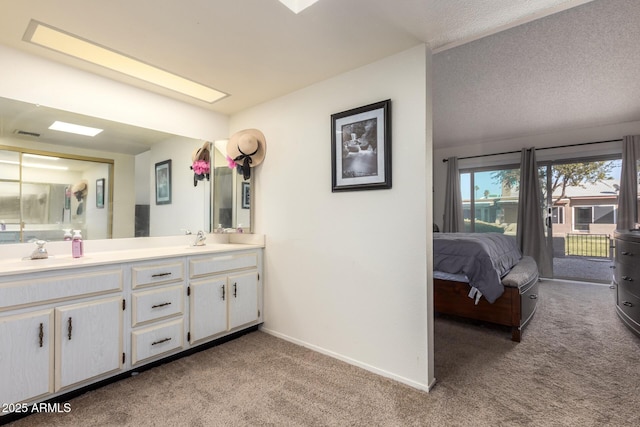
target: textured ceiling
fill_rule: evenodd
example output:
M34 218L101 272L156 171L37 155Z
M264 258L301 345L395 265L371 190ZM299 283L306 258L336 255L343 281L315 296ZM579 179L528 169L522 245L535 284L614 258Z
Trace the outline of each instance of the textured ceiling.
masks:
M436 51L515 25L590 1L583 0L322 0L296 15L277 0L121 0L98 1L73 0L0 0L0 43L170 96L226 114L231 114L422 43L427 43ZM35 19L195 81L211 86L232 96L212 105L202 103L22 41L22 37L30 19Z
M277 0L117 0L88 2L84 0L0 0L0 43L225 114L234 113L422 43L433 47L434 148L485 142L571 129L640 120L640 0L321 0L296 16ZM193 80L231 94L229 98L209 105L21 41L30 19L36 19Z
M640 120L640 3L636 0L598 0L434 55L434 146L441 147L498 140L569 129L573 129Z

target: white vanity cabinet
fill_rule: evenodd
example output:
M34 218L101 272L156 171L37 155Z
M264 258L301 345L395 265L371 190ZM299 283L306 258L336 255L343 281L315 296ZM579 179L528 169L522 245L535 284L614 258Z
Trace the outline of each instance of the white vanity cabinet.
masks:
M260 284L261 256L261 251L250 251L241 253L221 254L190 258L189 265L190 278L189 285L189 326L190 330L189 343L194 344L239 329L244 326L258 323L261 318L260 304L261 300Z
M132 288L131 299L131 365L135 366L167 355L182 350L184 346L184 334L185 262L183 258L178 258L164 261L137 263L131 267Z
M63 273L20 275L0 279L0 386L0 403L12 404L33 400L119 371L122 366L122 339L123 321L122 286L122 269L111 267L107 269L78 269Z
M213 345L217 339L255 327L262 322L262 246L231 244L225 248L213 245L186 252L185 246L175 248L159 247L156 252L115 251L74 260L56 259L18 262L0 267L0 404L5 404L10 412L39 401L44 401L139 368L204 345Z

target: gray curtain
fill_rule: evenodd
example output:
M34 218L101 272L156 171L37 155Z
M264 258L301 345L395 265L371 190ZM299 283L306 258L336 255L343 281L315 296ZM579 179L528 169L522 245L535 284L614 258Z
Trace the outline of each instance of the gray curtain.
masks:
M637 210L638 184L637 167L636 162L640 153L640 136L626 136L623 138L622 157L622 163L618 203L617 229L629 229L634 227L638 219Z
M520 181L517 226L517 242L522 254L533 257L538 265L539 272L541 277L553 277L553 271L552 260L545 236L541 202L542 196L535 153L535 149L522 149L520 169Z
M458 163L457 157L449 157L447 163L447 179L445 197L443 225L443 232L460 232L464 231L464 225L462 201Z

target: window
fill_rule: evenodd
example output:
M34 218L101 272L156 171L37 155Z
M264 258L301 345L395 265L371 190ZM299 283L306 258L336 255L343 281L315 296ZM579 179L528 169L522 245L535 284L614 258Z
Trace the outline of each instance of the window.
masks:
M564 207L562 206L554 206L552 209L552 223L555 224L564 224Z
M616 224L615 216L616 211L615 206L580 206L574 208L574 214L575 218L574 225L574 229L580 231L589 231L590 224Z
M463 205L463 213L465 225L465 232L484 232L515 233L515 225L517 221L517 211L518 201L517 186L519 182L519 168L505 168L501 169L479 170L464 171L460 173L461 190Z

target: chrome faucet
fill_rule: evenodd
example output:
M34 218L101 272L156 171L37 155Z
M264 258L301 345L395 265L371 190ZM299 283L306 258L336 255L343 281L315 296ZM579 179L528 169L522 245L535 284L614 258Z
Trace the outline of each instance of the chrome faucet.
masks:
M32 253L30 257L30 259L34 260L39 259L47 259L48 257L48 253L45 247L46 241L42 240L36 240L35 243L37 246Z
M201 230L197 232L195 242L194 240L193 246L204 246L205 244L206 237L203 231Z

